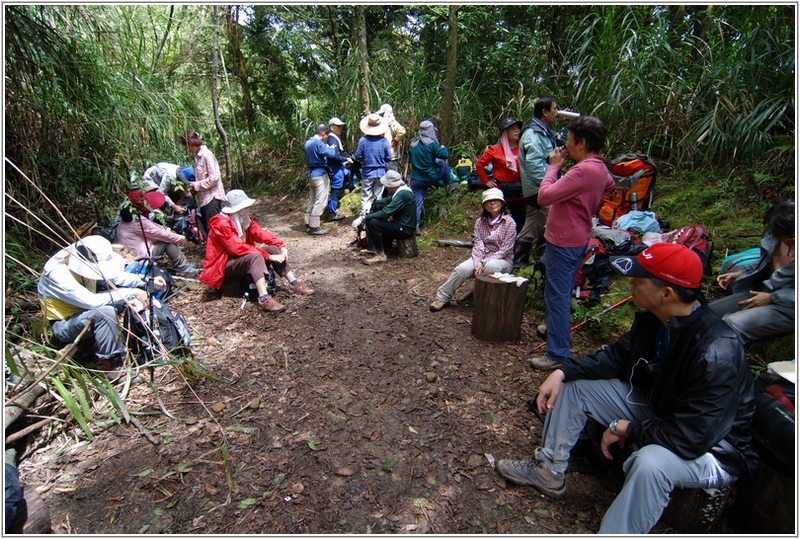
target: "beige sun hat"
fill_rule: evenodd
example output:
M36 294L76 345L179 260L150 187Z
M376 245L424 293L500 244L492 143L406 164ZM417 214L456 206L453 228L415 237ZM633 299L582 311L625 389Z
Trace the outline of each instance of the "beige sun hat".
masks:
M346 125L346 122L342 121L339 117L334 117L330 119L328 123L329 125L344 126Z
M221 211L227 214L232 214L251 206L256 202L254 199L248 197L242 189L232 189L225 195L228 206L223 207Z
M387 126L382 117L376 113L371 113L360 120L360 130L366 135L383 135L387 128Z
M500 200L501 202L505 202L504 196L502 190L498 188L490 188L485 190L482 196L482 205L489 201L496 200Z
M389 188L396 188L401 186L405 184L399 172L390 170L385 173L385 175L380 178L380 182L385 186Z
M107 239L97 235L89 235L66 247L66 251L69 255L68 267L70 271L86 278L96 280L111 279L121 274L124 270L124 261L121 255L113 251L112 245Z

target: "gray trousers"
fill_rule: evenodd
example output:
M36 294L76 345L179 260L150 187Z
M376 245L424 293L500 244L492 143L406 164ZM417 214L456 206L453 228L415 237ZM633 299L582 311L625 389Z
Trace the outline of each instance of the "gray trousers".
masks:
M543 237L549 211L549 206L542 207L538 208L528 203L527 207L524 224L522 229L515 239L519 242L523 242L535 244L539 238Z
M622 489L605 514L599 532L607 534L647 534L657 522L669 502L671 491L675 488L717 488L737 480L723 469L714 456L706 453L691 461L683 459L662 446L651 444L637 450L624 462L625 481ZM642 420L653 419L654 415L647 405L643 394L627 383L619 380L580 380L564 383L553 410L547 414L543 432L543 447L540 455L552 472L566 472L570 452L579 438L588 418L593 418L603 425L607 425L614 419Z
M91 328L87 331L87 335L93 335L97 346L96 356L101 359L107 359L125 354L126 350L120 335L116 311L113 306L107 305L94 309L90 309L76 314L64 320L59 320L52 322L51 327L54 335L61 341L65 343L71 343L78 336L85 326L88 319L94 315L94 321Z
M471 257L454 268L448 280L437 289L436 300L445 303L449 302L455 292L468 278L473 277L474 264ZM504 260L491 260L486 263L481 274L491 274L496 272L509 273L513 266Z
M383 191L384 187L380 180L380 176L375 177L362 178L360 183L361 191L361 200L362 212L368 213L367 208L371 206L371 202L379 199Z
M161 241L155 241L151 250L151 256L157 257L164 253L166 253L172 264L172 267L176 270L184 268L188 263L183 253L178 245Z
M327 207L330 188L330 179L327 173L321 176L309 177L309 184L310 188L307 206L304 215L304 221L306 225L312 228L320 228L320 218Z
M793 309L789 311L774 304L742 310L738 303L753 296L748 292L739 292L715 301L709 304L709 308L723 319L729 326L735 330L745 344L762 339L792 333L795 327L795 319Z

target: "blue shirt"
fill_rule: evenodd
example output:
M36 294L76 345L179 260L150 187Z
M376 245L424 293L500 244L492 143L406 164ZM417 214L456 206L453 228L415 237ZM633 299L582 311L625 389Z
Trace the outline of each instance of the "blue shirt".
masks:
M329 147L321 140L315 136L311 136L305 143L305 156L309 170L308 177L317 177L322 176L328 173L327 162L326 157L335 157L336 153L335 150Z
M373 136L365 135L360 138L356 153L356 158L362 163L362 178L369 178L382 177L385 173L385 163L392 160L390 144L383 135L377 135Z

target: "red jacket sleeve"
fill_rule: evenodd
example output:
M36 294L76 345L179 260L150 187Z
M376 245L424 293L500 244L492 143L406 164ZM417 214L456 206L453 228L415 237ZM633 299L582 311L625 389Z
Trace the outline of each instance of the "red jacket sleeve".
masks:
M274 246L280 249L284 247L285 243L271 233L262 228L256 221L251 218L251 223L246 232L247 243L256 243L256 242ZM267 252L265 259L269 259L269 256Z
M493 159L494 155L495 145L488 147L484 153L480 156L475 166L476 171L478 176L480 180L483 184L487 184L489 181L488 175L486 173L485 168Z
M220 243L230 256L241 256L252 253L257 253L262 255L265 259L269 259L269 254L263 250L249 243L243 242L238 235L231 219L226 219L219 222L216 232L219 237L222 241Z

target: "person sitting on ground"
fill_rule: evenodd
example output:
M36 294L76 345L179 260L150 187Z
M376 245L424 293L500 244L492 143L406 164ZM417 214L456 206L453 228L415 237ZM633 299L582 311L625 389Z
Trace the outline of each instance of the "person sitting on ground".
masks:
M363 262L368 265L386 262L385 249L391 245L392 240L403 240L411 238L414 233L416 222L414 199L412 191L404 181L398 171L386 171L384 176L380 178L380 182L389 193L389 196L376 201L375 206L382 208L365 215L366 224L367 248L363 253L374 255Z
M481 182L489 188L499 188L503 191L508 209L515 221L517 234L524 225L526 206L522 188L518 159L519 143L522 123L514 118L506 118L499 126L501 138L499 143L489 146L486 150L478 159L475 165L476 172ZM492 178L490 180L486 169L491 165Z
M167 207L171 209L178 214L182 214L186 211L181 205L182 200L186 197L190 195L189 188L190 181L195 181L194 173L192 167L182 167L176 164L164 162L160 162L144 170L142 177L143 181L157 185L157 190L164 195Z
M471 258L456 266L449 278L437 291L436 298L430 305L430 310L434 312L439 311L446 306L457 289L468 277L497 273L509 273L512 268L515 234L515 224L507 209L502 191L496 188L491 188L484 191L482 198L483 213L476 221L474 231L474 243Z
M760 257L756 262L743 266L736 271L722 274L717 277L718 284L725 290L730 289L731 295L711 303L710 308L719 315L736 331L745 344L762 339L792 333L795 327L795 204L793 200L787 200L773 205L763 218L766 228L762 236Z
M411 142L409 148L409 159L412 169L410 186L414 195L416 207L416 232L419 233L425 197L428 189L437 185L441 182L445 184L449 184L449 166L437 164L437 160L446 160L449 156L449 149L438 143L438 130L430 120L426 120L420 123L418 134Z
M547 413L541 443L531 459L518 461L502 459L497 462L497 472L513 483L530 486L551 497L562 498L566 490L565 475L570 454L590 417L608 428L602 435L601 450L606 459L613 460L612 446L630 444L637 448L623 464L626 477L621 491L603 517L599 532L611 534L648 534L668 504L673 488L717 488L736 481L741 474L754 471L759 460L751 445L753 416L755 409L754 382L741 342L734 331L710 310L700 290L703 269L699 256L684 245L658 242L634 257L615 257L611 263L615 270L631 278L630 285L634 304L648 310L637 314L631 330L615 342L582 359L566 358L540 386L536 402L539 413Z
M301 294L311 294L315 292L297 279L288 261L288 251L283 241L264 229L250 216L248 208L255 203L255 199L249 198L241 189L233 189L226 194L227 206L222 208L222 212L211 218L203 271L198 280L215 289L220 289L225 278L251 276L259 294L258 305L260 309L272 312L282 312L286 307L273 299L267 292L266 284L267 262L271 264L276 274L285 278L290 289ZM257 243L264 244L260 248Z
M385 174L387 163L392 160L391 146L384 136L388 126L377 113L372 113L360 120L360 129L364 134L359 140L354 158L361 163L361 178L360 183L362 212L368 212L371 205L380 195L384 188L378 180Z
M93 321L88 334L93 335L96 345L95 362L112 382L124 381L127 375L124 364L127 351L119 329L117 317L128 304L138 312L148 304L146 282L136 274L124 272L124 262L122 257L113 251L111 243L103 237L93 235L81 239L59 251L45 263L38 284L38 295L44 312L54 336L63 343L73 343L93 316ZM153 279L154 286L163 289L167 285L162 277L158 276Z
M140 190L130 191L128 196L131 206L126 205L120 209L120 215L121 221L117 227L116 242L121 244L133 251L136 257L159 257L163 254L167 255L175 271L188 275L195 275L201 271L188 262L180 247L185 240L185 236L173 232L166 227L155 222L147 217L152 211L162 208L165 204L165 196L156 190L145 193Z

